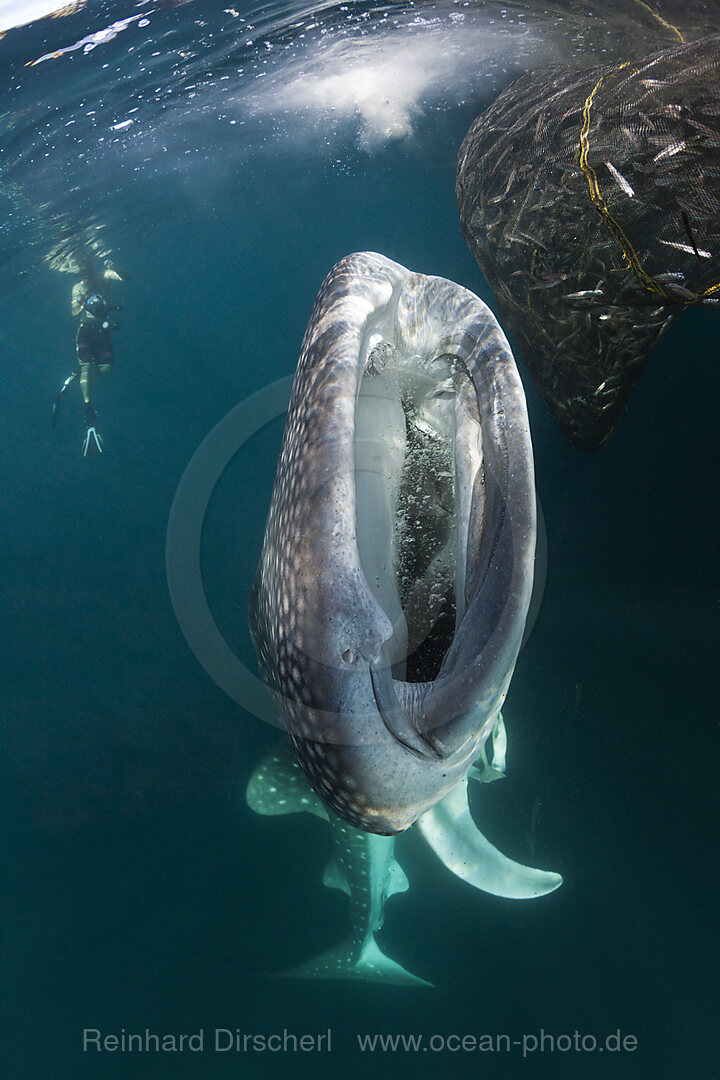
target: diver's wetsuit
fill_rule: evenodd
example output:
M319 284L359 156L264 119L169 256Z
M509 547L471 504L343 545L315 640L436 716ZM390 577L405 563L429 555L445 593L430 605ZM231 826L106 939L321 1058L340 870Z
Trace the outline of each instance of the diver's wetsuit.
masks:
M83 448L84 456L103 452L102 438L97 428L97 417L91 401L91 376L95 373L105 374L112 370L114 358L107 313L110 309L105 299L92 289L90 279L85 279L72 286L72 314L80 319L76 337L76 343L81 389L84 404L86 433Z
M102 279L102 294L99 290L100 276L90 274L74 284L72 289L71 306L72 316L80 321L76 334L77 368L65 380L53 403L51 418L51 424L55 425L63 398L69 387L78 379L82 395L85 429L83 452L84 457L103 453L103 440L97 426L97 416L92 403L92 383L96 374L104 374L113 370L114 360L110 331L118 328L117 323L109 323L108 312L121 310L117 306L111 307L107 301L107 287L110 280L124 281L124 276L107 264Z
M114 362L113 349L109 331L98 324L97 320L91 321L81 321L78 327L76 338L77 355L79 364L96 364L106 369L112 366Z
M103 374L110 370L114 362L113 350L109 329L102 327L103 318L94 317L83 305L92 292L89 281L83 280L74 286L72 292L72 314L80 317L76 338L77 357L80 365L96 364Z

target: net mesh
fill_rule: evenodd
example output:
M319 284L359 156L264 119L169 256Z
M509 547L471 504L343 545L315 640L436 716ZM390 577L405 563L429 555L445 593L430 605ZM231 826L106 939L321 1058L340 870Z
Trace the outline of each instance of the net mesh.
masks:
M581 71L550 67L520 77L474 122L460 148L456 191L463 235L495 294L501 316L542 395L570 441L589 450L598 449L608 437L652 349L673 322L689 305L720 307L720 34L660 51L642 60Z

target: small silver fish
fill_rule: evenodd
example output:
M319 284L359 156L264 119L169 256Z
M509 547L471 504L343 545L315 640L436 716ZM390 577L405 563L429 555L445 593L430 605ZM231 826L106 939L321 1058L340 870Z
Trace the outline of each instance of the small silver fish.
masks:
M635 193L633 188L611 162L607 161L605 163L607 168L616 181L621 190L630 197L634 197Z

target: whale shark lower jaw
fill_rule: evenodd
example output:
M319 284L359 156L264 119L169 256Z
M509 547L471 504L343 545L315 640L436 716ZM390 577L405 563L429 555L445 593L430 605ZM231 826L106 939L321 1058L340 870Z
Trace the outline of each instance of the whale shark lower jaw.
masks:
M454 788L467 771L493 727L505 697L520 646L531 593L536 525L532 453L523 391L507 341L489 309L472 293L445 279L414 273L376 253L359 253L338 262L321 287L303 340L251 608L251 626L263 675L276 700L297 759L315 791L338 814L359 828L385 835L403 831Z

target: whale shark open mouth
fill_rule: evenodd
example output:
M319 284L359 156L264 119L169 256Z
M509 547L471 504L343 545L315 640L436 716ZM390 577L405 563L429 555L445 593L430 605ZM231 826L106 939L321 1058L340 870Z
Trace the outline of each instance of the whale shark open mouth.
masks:
M415 724L399 701L397 683L430 684L438 675L464 613L467 549L475 481L482 464L482 439L479 411L474 386L463 361L458 356L411 353L374 332L364 344L365 360L356 404L355 441L356 526L359 557L368 586L392 624L392 637L384 643L380 659L370 666L374 696L385 725L405 746L422 756L438 756L430 741L418 735ZM427 687L404 688L403 697L418 699Z
M457 607L455 579L458 563L456 519L469 511L466 498L462 507L456 507L456 494L455 439L455 383L469 378L456 357L442 356L422 364L419 357L405 357L385 341L374 346L364 368L356 414L356 475L358 546L365 575L394 626L391 653L397 677L412 682L424 682L436 677L453 636Z

